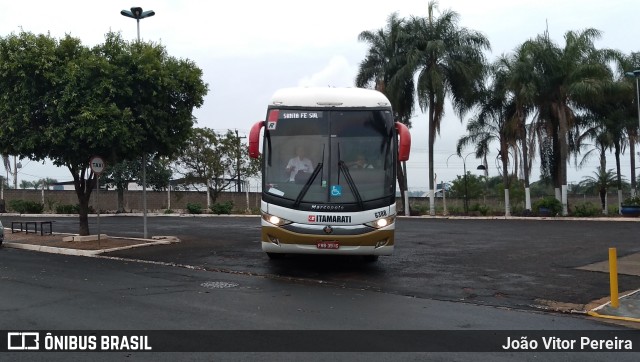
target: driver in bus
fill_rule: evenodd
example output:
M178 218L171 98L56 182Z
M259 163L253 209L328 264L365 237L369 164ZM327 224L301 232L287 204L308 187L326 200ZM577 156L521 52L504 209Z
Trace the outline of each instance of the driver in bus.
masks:
M304 173L309 173L313 172L313 167L312 163L309 158L306 157L304 147L298 145L295 150L296 156L290 159L287 164L286 169L289 175L289 181L292 182L296 181L296 176L300 177ZM299 175L297 174L302 173Z
M370 169L374 168L372 164L368 162L363 154L358 154L354 162L351 162L349 165L350 168L361 169Z

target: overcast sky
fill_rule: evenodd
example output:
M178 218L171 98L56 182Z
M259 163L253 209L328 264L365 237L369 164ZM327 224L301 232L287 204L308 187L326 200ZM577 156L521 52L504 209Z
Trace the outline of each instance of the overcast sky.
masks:
M367 46L356 38L361 31L383 28L390 13L397 12L403 17L426 16L428 0L356 0L292 1L288 0L250 1L130 1L109 0L93 1L0 0L0 36L21 30L37 33L48 33L58 39L68 33L81 39L86 46L103 42L105 33L112 31L121 32L126 39L136 39L136 21L119 15L121 10L136 6L155 11L156 16L140 21L141 39L162 43L173 57L192 59L204 72L204 79L210 90L201 109L195 111L199 127L208 127L217 130L236 129L246 134L253 123L264 118L267 103L275 89L293 86L353 86L357 68L367 51ZM603 31L603 36L597 46L617 49L626 53L640 50L634 39L640 36L636 11L637 1L625 0L598 1L588 0L524 0L510 1L440 0L439 10L452 9L460 14L460 25L484 33L491 42L492 51L487 55L489 59L511 51L519 44L541 33L548 27L551 38L562 45L565 31L592 27ZM435 167L438 180L451 180L462 173L462 161L456 157L447 158L455 152L455 142L464 132L464 124L450 111L444 118L441 135L436 141ZM427 117L419 112L414 117L412 130L413 142L411 159L408 163L410 189L427 189ZM23 160L18 179L31 181L46 177L62 181L71 179L69 171L29 160ZM573 165L569 171L569 182L576 182L595 171L597 160L593 159L585 168L577 171ZM478 162L470 155L466 161L468 170L475 170ZM495 164L490 163L490 176L498 175ZM628 176L628 154L621 167ZM616 168L611 157L607 168ZM531 180L538 178L537 165Z

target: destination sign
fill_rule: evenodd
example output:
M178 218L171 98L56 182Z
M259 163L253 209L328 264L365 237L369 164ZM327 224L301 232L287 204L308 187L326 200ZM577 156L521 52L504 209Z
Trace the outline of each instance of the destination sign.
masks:
M296 111L281 111L280 114L280 119L318 119L322 118L322 112L320 111L310 112L300 111L302 112Z

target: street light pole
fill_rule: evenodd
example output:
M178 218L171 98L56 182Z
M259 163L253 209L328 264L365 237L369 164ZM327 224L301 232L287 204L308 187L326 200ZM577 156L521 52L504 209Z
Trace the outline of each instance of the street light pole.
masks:
M463 160L464 184L464 197L463 201L464 209L465 214L468 214L468 187L466 167L466 158L470 155L475 153L476 152L471 152L469 153L463 157L459 154L455 153L451 155L447 158L447 167L449 158L455 155L455 156L459 157ZM486 170L485 166L481 164L476 168L479 170ZM444 185L443 188L444 190Z
M156 15L153 10L142 11L144 10L140 7L133 7L129 10L122 10L121 13L123 16L135 19L137 23L137 38L138 44L140 41L140 20L146 18ZM146 183L146 150L143 150L142 163L143 189L143 238L147 238L148 234L147 229L147 206Z

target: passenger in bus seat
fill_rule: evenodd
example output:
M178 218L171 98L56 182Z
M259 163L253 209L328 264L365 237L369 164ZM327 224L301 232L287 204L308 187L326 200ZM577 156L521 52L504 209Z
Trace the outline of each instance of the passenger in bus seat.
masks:
M355 161L351 162L349 165L350 168L359 169L370 169L374 168L372 164L368 162L363 154L358 154Z
M295 150L296 156L291 158L288 162L286 168L287 172L289 175L289 181L292 182L302 178L303 174L312 173L313 171L313 166L311 160L306 156L304 147L298 145Z

